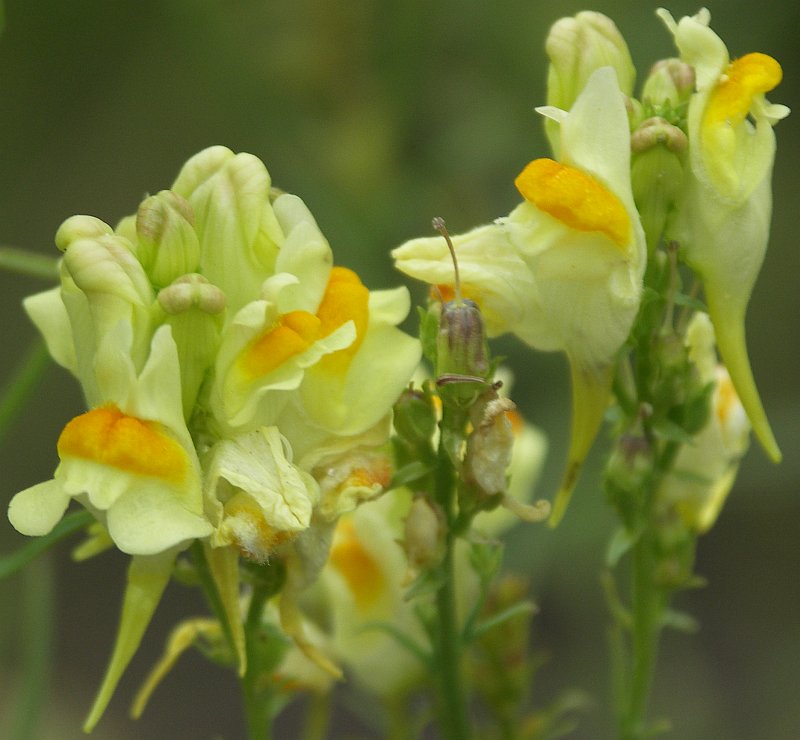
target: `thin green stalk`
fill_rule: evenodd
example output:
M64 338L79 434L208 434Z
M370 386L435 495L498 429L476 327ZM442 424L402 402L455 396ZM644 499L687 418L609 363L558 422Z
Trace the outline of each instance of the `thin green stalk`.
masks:
M327 737L330 720L332 699L330 691L322 693L313 693L309 698L309 705L303 732L303 740L323 740Z
M59 273L58 266L58 259L35 253L18 248L7 246L0 246L0 269L27 276L54 282L58 280Z
M229 623L219 594L203 550L203 544L197 539L190 548L194 565L207 602L221 626L233 654L236 654L236 646L231 627Z
M631 646L632 650L631 673L627 686L628 690L627 703L622 717L621 740L641 740L647 736L647 713L650 691L653 680L660 635L667 599L664 591L654 579L655 564L653 534L649 529L643 533L632 552L631 633Z
M41 735L40 725L49 687L48 675L51 658L54 627L53 568L49 558L46 554L31 563L22 573L22 630L20 643L23 653L22 673L18 698L14 712L11 737L21 740L33 740Z
M240 681L244 704L248 738L252 740L270 740L272 735L273 703L269 688L263 684L263 676L260 658L262 653L258 650L261 633L261 620L264 607L273 591L266 585L255 585L253 589L245 624L245 630L247 657L247 671Z
M0 443L4 440L12 425L40 382L49 364L49 356L44 343L40 338L33 341L17 366L13 374L0 393Z
M453 532L453 526L456 520L455 503L455 476L452 463L443 442L439 447L436 487L436 499L443 508L448 525L445 540L445 553L441 564L442 584L436 593L437 621L437 643L435 653L439 686L439 720L443 737L449 740L466 740L472 736L461 670L462 656L462 642L456 608L454 550L456 537ZM445 409L443 428L448 415Z

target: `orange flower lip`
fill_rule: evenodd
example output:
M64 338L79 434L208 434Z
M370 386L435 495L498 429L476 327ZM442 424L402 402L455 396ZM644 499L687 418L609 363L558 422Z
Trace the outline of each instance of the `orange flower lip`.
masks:
M239 359L239 366L247 377L252 380L263 376L276 369L293 357L305 351L315 342L326 337L345 323L352 320L355 324L356 338L350 346L327 355L320 360L320 367L337 372L345 372L362 342L367 329L369 292L354 271L340 267L333 267L325 293L315 315L305 311L295 311L282 315L276 323L263 334L252 342Z
M770 56L760 53L750 53L732 62L711 95L705 114L704 123L709 124L729 123L737 124L742 122L750 110L755 96L771 91L782 81L782 70L779 63Z
M138 475L159 478L173 484L180 484L185 478L188 467L187 455L181 445L166 433L160 423L142 420L124 414L115 405L109 404L92 410L74 418L65 426L59 438L57 447L60 457L70 456L89 460Z
M531 161L515 180L515 185L524 198L542 211L552 216L571 228L579 231L603 233L622 249L630 242L630 218L624 206L618 197L590 175L579 170L546 158Z

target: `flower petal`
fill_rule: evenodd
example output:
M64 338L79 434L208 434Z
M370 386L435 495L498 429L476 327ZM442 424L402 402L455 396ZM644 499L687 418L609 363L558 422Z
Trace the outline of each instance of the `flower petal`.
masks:
M16 494L9 503L8 514L9 520L16 530L22 534L30 536L41 536L49 533L61 519L68 506L71 497L65 492L60 482L55 479L51 479L28 488Z

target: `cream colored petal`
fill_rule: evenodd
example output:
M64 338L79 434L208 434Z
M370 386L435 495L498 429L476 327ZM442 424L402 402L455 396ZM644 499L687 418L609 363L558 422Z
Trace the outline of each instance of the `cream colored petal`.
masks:
M23 300L23 306L31 319L45 339L49 353L57 363L77 376L78 372L78 367L72 330L68 314L62 300L60 287L56 287L47 291L30 296Z
M282 313L291 310L304 310L315 314L325 292L333 263L333 254L327 241L319 229L312 215L301 199L293 195L284 194L278 197L273 205L275 215L286 237L276 262L276 271L290 273L298 277L297 286L290 292L292 308L282 308Z
M309 368L300 390L303 404L312 422L330 431L343 436L357 435L375 425L392 407L418 365L421 355L420 342L396 328L392 322L400 313L400 307L408 306L408 295L403 289L375 298L376 292L370 292L369 323L363 341L344 375L317 367Z
M695 68L697 90L703 92L716 84L720 75L731 61L725 44L709 26L710 13L704 8L694 16L684 16L677 23L668 11L660 9L656 12L672 34L683 61Z
M635 222L638 222L630 184L630 133L624 98L613 69L609 67L603 67L594 72L566 118L561 124L561 162L590 174L612 191L623 203Z
M476 301L481 309L489 336L495 336L515 330L524 323L528 307L535 299L535 285L529 270L517 252L502 225L495 223L476 228L464 234L453 237L464 296ZM454 285L454 263L443 237L425 237L411 240L392 251L397 269L410 276L433 285Z
M11 500L8 510L8 518L14 528L22 534L30 536L41 536L49 533L61 519L70 501L70 496L64 490L60 482L52 479L33 486L17 493Z
M298 470L287 456L288 451L277 428L269 427L245 434L218 443L211 463L207 471L208 480L213 487L221 478L235 489L244 491L257 503L267 524L275 530L297 532L309 527L312 508L318 496L316 485L307 475Z
M192 540L207 537L214 531L211 525L202 515L184 508L179 499L163 486L156 483L144 482L126 491L108 510L106 521L109 533L120 551L133 555L154 555L176 547L186 547Z

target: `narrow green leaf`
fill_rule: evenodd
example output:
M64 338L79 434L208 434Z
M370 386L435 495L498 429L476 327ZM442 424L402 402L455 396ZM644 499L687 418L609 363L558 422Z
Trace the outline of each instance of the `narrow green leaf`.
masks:
M699 630L699 623L695 617L685 612L669 609L664 613L662 623L664 627L670 628L684 633L693 634Z
M464 634L465 642L470 642L477 639L491 630L512 619L518 616L525 615L530 615L536 612L536 607L532 602L526 601L514 605L480 622L474 629L470 635Z
M407 464L397 470L390 483L389 488L395 488L408 485L434 472L435 466L418 461Z
M33 394L49 365L49 354L43 341L37 337L31 344L18 363L11 378L7 382L0 392L0 442L6 437L28 400Z
M28 563L60 541L88 525L94 520L90 512L83 510L69 514L62 519L50 533L31 541L15 552L0 558L0 580L13 574L22 568Z
M611 539L608 546L605 559L607 567L611 569L615 567L623 555L627 553L637 541L640 535L639 532L632 533L624 527L621 527L616 530Z
M59 277L58 259L15 247L5 246L0 246L0 269L35 278L50 281L55 283ZM3 13L2 6L0 6L0 32L2 32Z
M381 631L386 633L396 640L399 644L416 657L427 666L431 666L431 655L424 648L403 632L392 625L384 622L370 622L363 625L359 631Z

